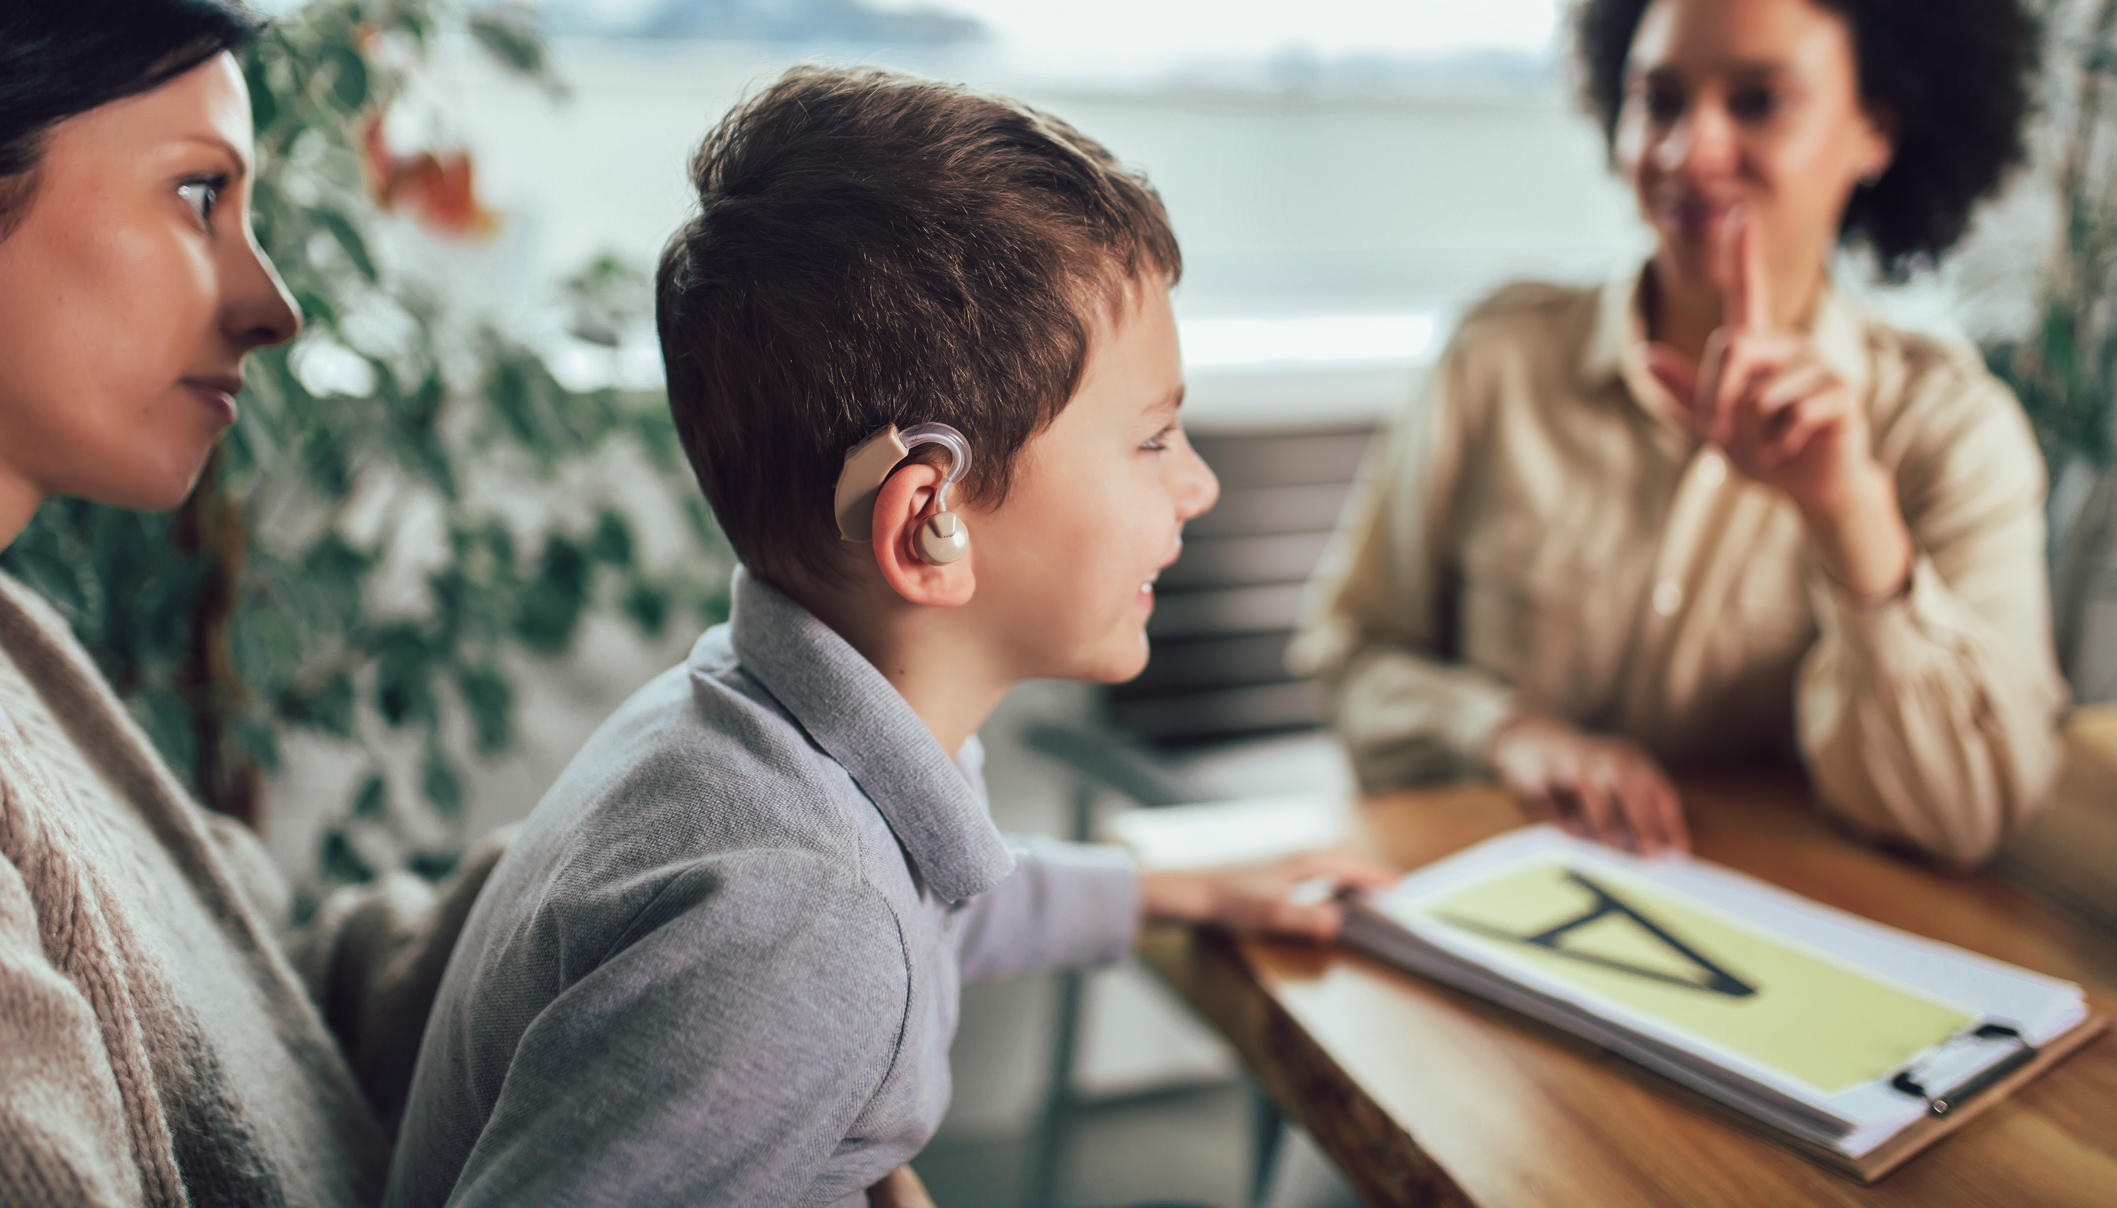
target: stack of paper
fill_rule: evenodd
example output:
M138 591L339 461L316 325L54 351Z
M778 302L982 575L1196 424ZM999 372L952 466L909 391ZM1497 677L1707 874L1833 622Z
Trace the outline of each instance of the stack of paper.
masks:
M1931 1121L2082 1024L2087 1014L2080 987L1845 914L1700 859L1638 859L1539 826L1501 836L1413 873L1389 890L1352 904L1346 941L1390 961L1548 1022L1636 1061L1862 1171L1859 1160L1920 1123Z

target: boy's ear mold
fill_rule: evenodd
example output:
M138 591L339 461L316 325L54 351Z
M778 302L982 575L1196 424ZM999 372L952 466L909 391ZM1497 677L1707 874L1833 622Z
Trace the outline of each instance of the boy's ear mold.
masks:
M967 528L953 511L942 511L928 518L920 527L915 537L915 546L922 560L931 564L946 565L960 560L968 551L969 541Z

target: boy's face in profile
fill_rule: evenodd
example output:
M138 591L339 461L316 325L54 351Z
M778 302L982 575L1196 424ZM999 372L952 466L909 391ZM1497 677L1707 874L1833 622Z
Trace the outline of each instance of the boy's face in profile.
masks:
M995 510L969 513L977 586L968 610L1013 679L1053 677L1104 682L1127 680L1144 669L1148 651L1144 628L1154 602L1152 580L1180 552L1182 524L1212 507L1220 488L1212 472L1191 448L1177 421L1184 388L1176 328L1167 288L1158 281L1131 282L1120 306L1099 316L1080 387L1052 424L1022 448L1009 497Z

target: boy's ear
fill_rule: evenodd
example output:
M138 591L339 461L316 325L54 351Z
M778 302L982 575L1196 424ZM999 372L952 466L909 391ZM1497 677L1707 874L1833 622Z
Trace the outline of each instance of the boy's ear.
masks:
M887 585L910 603L951 608L967 603L974 593L975 533L969 554L952 563L935 565L916 556L915 537L931 513L933 497L944 476L938 468L911 462L893 473L878 490L873 513L870 546L877 565Z

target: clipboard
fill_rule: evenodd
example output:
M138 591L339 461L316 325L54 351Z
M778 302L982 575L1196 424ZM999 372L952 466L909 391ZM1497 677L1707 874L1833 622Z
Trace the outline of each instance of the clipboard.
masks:
M1960 1129L2099 1036L2111 1023L2106 1017L2092 1013L2072 1028L2040 1046L2022 1045L2023 1056L1972 1079L1972 1083L1950 1088L1921 1088L1929 1103L1929 1114L1857 1160L1775 1128L1684 1087L1685 1096L1709 1107L1715 1114L1745 1126L1747 1130L1774 1141L1812 1161L1866 1185L1874 1184L1926 1149Z
M1570 1033L1683 1092L1679 1097L1855 1182L1872 1184L2098 1036L2109 1022L2088 1008L2079 986L1885 927L1701 861L1645 866L1534 827L1487 841L1409 875L1393 889L1349 907L1346 941L1379 957ZM1788 1045L1789 1026L1815 1026L1813 992L1862 1002L1838 1052ZM1611 941L1601 950L1565 948L1562 939L1613 918L1659 943L1651 952ZM1871 1062L1875 1036L1895 1025L1915 1033L1938 1024L1915 1051L1900 1047L1892 1063ZM1862 1000L1845 988L1852 983L1875 988ZM1630 976L1613 986L1610 969ZM1670 986L1686 993L1674 1006Z

